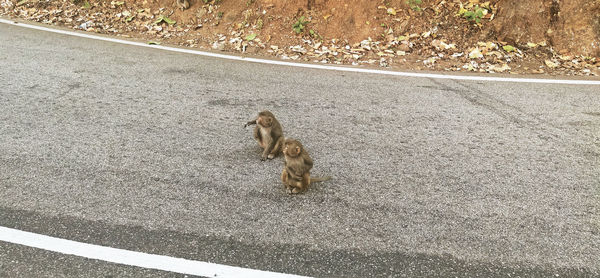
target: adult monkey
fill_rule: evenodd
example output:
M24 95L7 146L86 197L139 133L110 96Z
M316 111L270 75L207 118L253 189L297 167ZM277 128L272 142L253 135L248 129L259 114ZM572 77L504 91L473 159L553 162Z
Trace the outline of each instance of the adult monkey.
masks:
M254 129L254 137L263 150L261 157L261 160L272 159L280 153L284 141L283 130L281 125L270 111L266 110L259 112L257 118L244 124L244 128L250 125L256 125Z

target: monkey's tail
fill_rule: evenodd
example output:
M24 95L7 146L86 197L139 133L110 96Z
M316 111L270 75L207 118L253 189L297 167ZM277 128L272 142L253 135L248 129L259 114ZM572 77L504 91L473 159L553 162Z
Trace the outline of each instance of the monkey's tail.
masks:
M311 184L313 182L319 182L326 181L331 179L331 176L327 176L325 177L311 177L310 180Z

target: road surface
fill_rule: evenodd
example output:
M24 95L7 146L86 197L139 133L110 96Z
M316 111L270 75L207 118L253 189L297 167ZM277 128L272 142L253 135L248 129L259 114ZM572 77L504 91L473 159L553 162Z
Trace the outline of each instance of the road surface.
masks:
M240 62L85 39L0 24L0 226L110 247L263 270L319 277L389 277L600 276L600 86L461 81L362 74ZM73 277L123 276L142 277L171 277L179 274L103 262L0 242L0 277L66 276ZM332 175L331 181L314 184L307 193L290 197L279 180L283 159L260 162L260 150L243 124L264 108L273 111L283 125L286 136L301 140L315 161L313 176Z

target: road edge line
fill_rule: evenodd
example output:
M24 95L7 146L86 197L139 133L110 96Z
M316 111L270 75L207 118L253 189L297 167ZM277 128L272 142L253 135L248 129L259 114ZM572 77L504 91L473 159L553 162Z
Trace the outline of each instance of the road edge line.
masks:
M232 266L186 259L127 250L91 244L53 237L0 226L0 241L36 248L59 253L125 265L134 266L148 269L152 269L206 277L218 277L225 278L229 277L266 278L307 278L303 276L259 270Z

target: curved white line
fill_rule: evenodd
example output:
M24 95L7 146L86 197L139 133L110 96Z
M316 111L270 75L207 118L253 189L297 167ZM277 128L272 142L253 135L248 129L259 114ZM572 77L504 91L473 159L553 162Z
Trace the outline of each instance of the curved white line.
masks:
M151 45L143 43L112 38L71 31L62 30L16 22L0 18L1 23L44 31L85 38L106 41L110 42L158 49L170 51L218 58L232 60L252 62L266 64L317 69L376 74L410 77L462 80L527 83L560 84L583 85L600 85L600 80L572 80L522 78L513 78L495 77L448 75L440 74L420 73L392 71L339 66L297 63L293 62L244 57L214 53L203 51L186 49L157 45Z
M303 278L307 276L301 276L289 274L257 270L205 262L139 252L95 245L47 236L4 227L0 226L0 241L32 247L69 255L72 255L109 262L139 267L207 277L221 277L276 278Z

